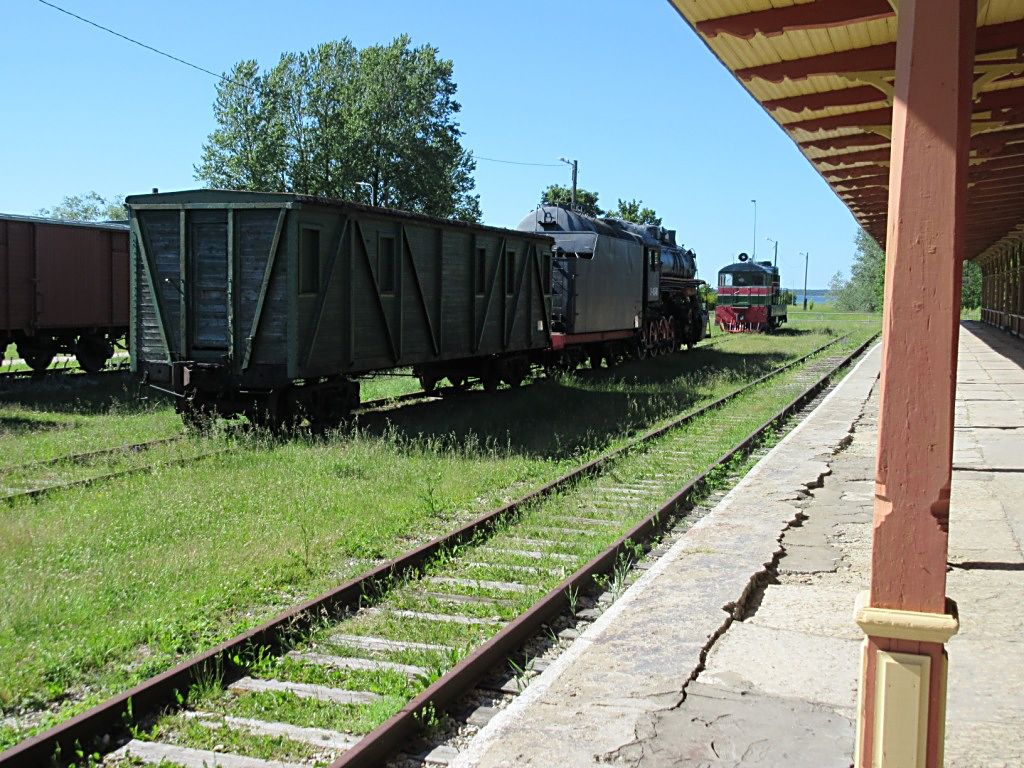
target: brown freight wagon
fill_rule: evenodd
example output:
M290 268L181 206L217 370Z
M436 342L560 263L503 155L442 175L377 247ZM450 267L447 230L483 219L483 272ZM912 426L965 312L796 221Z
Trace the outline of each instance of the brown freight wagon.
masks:
M83 369L90 371L101 369L113 353L113 344L127 333L129 322L128 224L70 222L40 218L0 214L0 339L4 346L15 342L19 353L33 370L44 370L59 352L74 353Z

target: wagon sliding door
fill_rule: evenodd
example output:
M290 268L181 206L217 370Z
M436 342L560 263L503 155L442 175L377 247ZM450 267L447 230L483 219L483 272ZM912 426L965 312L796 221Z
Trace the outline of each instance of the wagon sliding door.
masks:
M191 281L192 322L189 329L191 348L195 354L204 352L227 354L230 339L229 324L229 298L228 217L225 211L191 211L188 231Z

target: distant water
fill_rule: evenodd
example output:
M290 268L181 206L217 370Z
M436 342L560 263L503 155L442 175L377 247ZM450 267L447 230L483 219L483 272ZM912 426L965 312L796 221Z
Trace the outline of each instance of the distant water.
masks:
M809 289L807 291L807 297L808 301L813 301L817 304L831 303L832 297L828 289ZM802 303L803 299L803 287L799 288L789 288L785 289L793 292L797 299L797 301Z

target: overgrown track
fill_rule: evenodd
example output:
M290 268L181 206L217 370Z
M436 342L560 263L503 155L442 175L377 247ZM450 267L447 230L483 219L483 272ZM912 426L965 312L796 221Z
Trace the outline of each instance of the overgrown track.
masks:
M10 503L23 498L34 498L52 492L87 486L109 480L118 479L138 474L181 465L204 459L224 455L234 449L228 447L213 451L137 466L64 482L35 486L12 492L0 496L0 502ZM112 454L114 450L109 450L102 453ZM122 446L123 450L131 446ZM57 459L55 463L60 463L61 459Z
M39 467L46 467L67 464L83 463L109 456L115 456L119 454L138 453L159 446L179 441L184 438L181 434L169 437L135 443L125 444L112 447L73 454L69 454L41 460L0 467L0 472L19 471Z
M103 369L93 373L89 373L80 368L77 363L70 359L58 364L43 371L37 371L30 369L0 370L0 381L7 380L32 379L43 379L53 376L66 375L85 376L92 377L126 372L130 370L130 363L127 358L118 358L118 362L112 361Z
M672 486L671 498L585 562L556 552L558 538L541 541L519 535L519 554L535 565L506 564L507 573L549 573L551 564L561 562L560 575L566 574L566 561L575 569L571 575L516 615L498 622L470 617L454 618L382 606L387 596L406 587L440 558L457 558L463 550L475 559L488 558L486 543L519 516L543 501L572 493L581 482L604 478L614 484L607 489L627 498L626 507L656 491L615 487L614 469L624 459L655 444L660 439L753 390L771 378L802 365L812 357L849 337L844 335L709 404L679 416L510 503L300 605L69 720L0 754L0 767L44 765L54 754L73 755L78 744L87 751L112 749L131 725L143 724L164 708L180 708L191 685L215 678L237 689L274 683L250 679L247 659L280 653L330 617L334 630L348 622L391 613L408 625L431 621L453 621L459 624L502 626L497 632L408 702L392 717L357 742L335 762L334 766L376 765L417 729L419 716L460 696L550 619L565 609L572 593L601 573L610 572L623 551L652 535L670 512L680 509L717 469L755 444L767 430L801 408L826 386L831 377L867 347L870 339L842 359L812 362L799 375L815 374L806 384L797 377L789 386L800 390L785 407L699 473ZM411 669L415 667L365 659L343 658L335 662L368 665L355 668ZM358 630L340 642L371 647L381 640ZM490 585L499 590L531 590L510 577L504 585L476 577L477 587ZM562 528L594 525L595 531L576 531L593 535L602 521L578 517L566 518ZM436 645L383 640L383 648L407 646L438 650ZM666 468L681 462L668 446L659 460ZM428 582L459 585L464 579L434 576ZM378 696L349 690L350 701L371 700ZM457 602L478 599L453 592L451 598ZM146 748L144 742L132 741L133 752ZM253 720L244 725L236 718L232 723L251 730ZM285 690L294 693L297 685L285 683ZM505 554L517 552L505 545ZM364 608L368 601L379 606ZM471 568L481 563L465 562Z

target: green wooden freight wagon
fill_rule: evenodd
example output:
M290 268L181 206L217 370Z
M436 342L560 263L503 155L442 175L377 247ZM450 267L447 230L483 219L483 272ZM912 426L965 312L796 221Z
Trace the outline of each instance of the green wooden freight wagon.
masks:
M474 375L491 387L503 379L515 385L525 374L532 358L550 345L549 320L552 240L542 235L462 223L327 199L290 194L198 190L128 197L131 225L132 365L148 383L174 393L186 418L205 413L241 414L279 424L306 416L315 421L336 421L358 403L358 376L375 371L411 366L428 388L445 376L458 386Z

